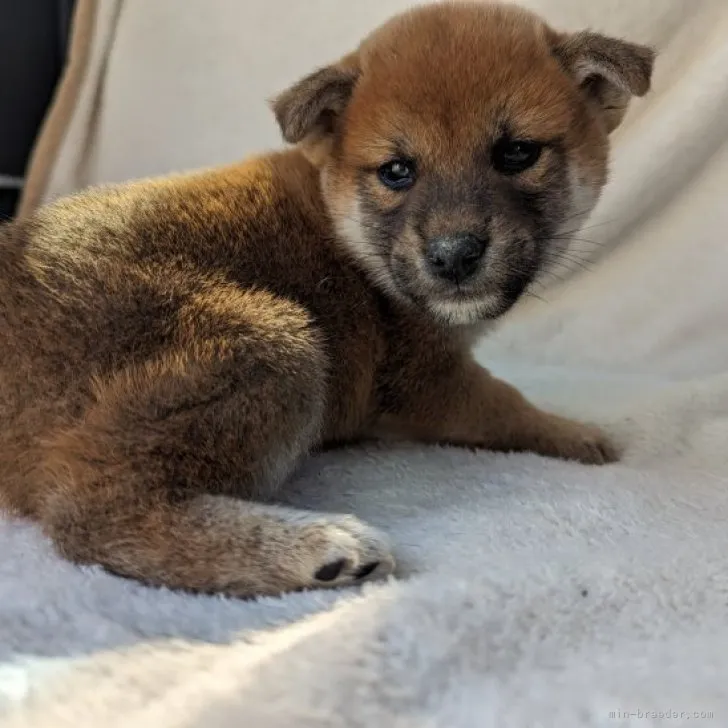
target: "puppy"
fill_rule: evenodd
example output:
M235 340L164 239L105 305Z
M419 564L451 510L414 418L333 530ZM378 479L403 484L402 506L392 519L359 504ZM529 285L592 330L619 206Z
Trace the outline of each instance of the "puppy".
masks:
M541 411L474 362L469 346L482 325L505 314L544 268L557 245L558 233L592 208L607 177L608 135L620 122L631 97L647 93L654 59L650 49L587 32L568 35L554 31L534 15L513 6L463 2L421 6L386 23L343 59L308 76L274 100L273 110L290 149L213 171L96 189L59 201L0 229L0 501L5 510L37 520L63 556L78 563L98 563L112 572L156 585L248 597L300 589L346 585L392 573L394 562L385 536L352 516L296 511L270 502L301 459L316 449L373 435L507 451L526 451L598 464L615 460L615 450L600 430Z

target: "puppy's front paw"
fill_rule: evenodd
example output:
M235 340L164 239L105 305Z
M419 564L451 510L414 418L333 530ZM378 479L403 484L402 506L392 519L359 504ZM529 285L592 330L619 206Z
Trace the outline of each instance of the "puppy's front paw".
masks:
M600 465L616 462L619 458L619 452L616 446L601 429L595 426L559 417L552 416L544 428L541 435L538 439L535 450L540 454L568 460L573 460L588 464Z

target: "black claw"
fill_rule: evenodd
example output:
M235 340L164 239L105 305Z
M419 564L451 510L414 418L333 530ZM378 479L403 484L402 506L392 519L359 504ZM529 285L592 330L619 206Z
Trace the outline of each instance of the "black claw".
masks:
M379 562L373 562L363 566L356 572L355 577L357 579L362 579L369 575L379 566Z
M315 577L317 580L327 582L335 580L340 574L346 564L346 560L342 558L334 562L327 564L322 567L315 573Z

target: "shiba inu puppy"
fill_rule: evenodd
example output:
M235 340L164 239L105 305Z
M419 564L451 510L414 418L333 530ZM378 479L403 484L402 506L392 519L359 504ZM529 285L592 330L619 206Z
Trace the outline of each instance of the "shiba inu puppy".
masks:
M386 536L351 515L303 512L274 504L277 491L303 457L320 448L370 435L507 451L527 451L599 465L616 459L615 449L597 428L539 410L507 383L497 380L473 360L469 345L482 326L504 314L537 278L561 240L559 232L593 207L607 178L608 136L620 122L631 98L648 92L654 56L650 49L593 33L561 34L522 8L482 2L445 3L421 6L388 21L345 58L307 76L272 101L273 110L289 148L225 168L84 191L0 228L0 507L37 521L64 557L149 583L244 597L350 584L391 574L395 564Z

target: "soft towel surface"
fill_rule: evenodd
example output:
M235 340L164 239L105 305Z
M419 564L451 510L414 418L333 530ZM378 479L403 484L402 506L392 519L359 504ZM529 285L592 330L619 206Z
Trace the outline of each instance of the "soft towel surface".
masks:
M409 447L335 452L308 464L287 495L297 505L352 512L391 532L402 567L401 580L358 592L301 594L249 603L163 592L59 561L31 525L5 521L0 527L0 711L6 726L370 726L460 728L524 726L728 725L728 315L726 311L728 152L728 6L721 0L597 0L543 0L530 2L567 27L590 26L658 44L662 50L653 97L636 107L617 142L613 184L573 249L589 251L596 262L522 307L478 350L482 360L545 405L606 424L628 448L623 463L600 469L537 458ZM240 4L187 0L185 13L173 13L174 0L124 1L103 86L105 102L84 150L66 148L62 170L75 169L75 185L221 161L274 142L273 127L240 140L246 109L301 72L301 54L311 62L325 61L402 2L372 2L367 18L346 16L337 0L320 0L305 11L278 0ZM271 50L274 69L236 96L231 89L243 57L303 23L306 16L329 17L328 43L303 52L317 32L294 42L286 68L281 47ZM173 131L149 140L150 155L137 150L155 87L168 83L176 90L159 101L153 127ZM211 118L203 139L192 145L201 126L183 112L199 96L201 106L224 108L224 120ZM49 194L65 189L59 179Z

